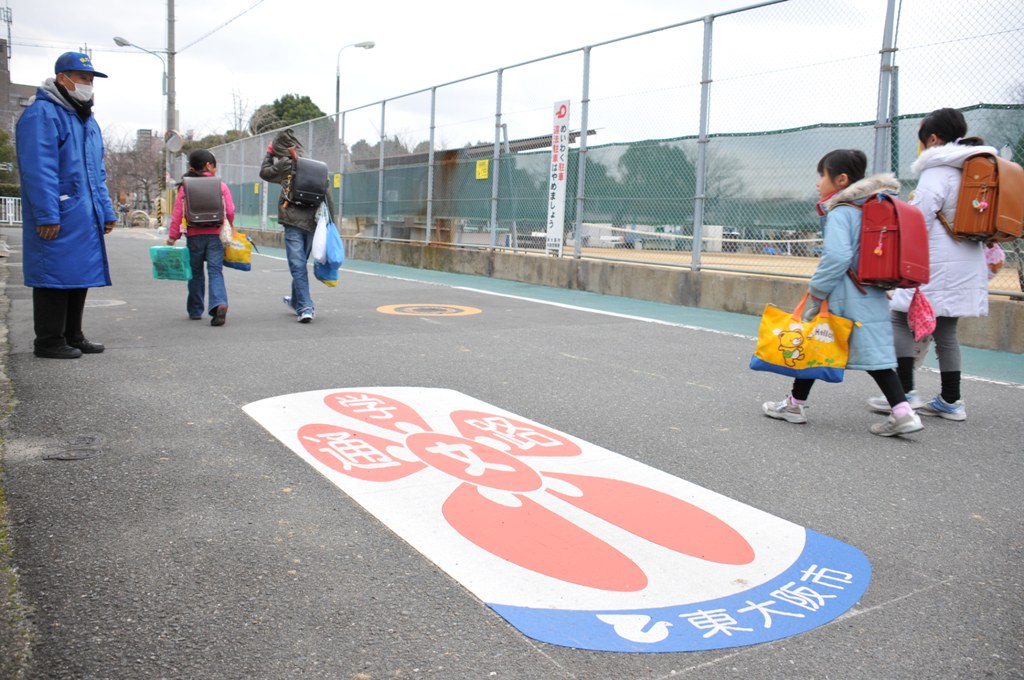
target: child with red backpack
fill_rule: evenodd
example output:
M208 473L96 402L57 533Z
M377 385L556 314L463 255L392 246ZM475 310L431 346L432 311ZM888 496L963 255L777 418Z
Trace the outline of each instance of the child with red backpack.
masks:
M839 149L827 153L818 163L819 180L816 185L821 199L817 205L823 223L824 249L819 265L809 283L810 302L804 307L803 320L807 322L817 316L822 300L827 299L829 312L853 320L855 324L849 339L849 356L846 369L866 370L886 396L890 414L884 422L871 425L870 432L885 437L913 433L923 429L921 421L907 402L895 370L896 362L887 296L883 288L863 286L850 275L858 266L862 224L862 204L882 192L894 193L900 188L893 174L886 174L865 178L867 158L861 150ZM813 379L795 378L790 394L781 402L765 402L761 408L768 417L792 423L807 423L805 404L814 383Z

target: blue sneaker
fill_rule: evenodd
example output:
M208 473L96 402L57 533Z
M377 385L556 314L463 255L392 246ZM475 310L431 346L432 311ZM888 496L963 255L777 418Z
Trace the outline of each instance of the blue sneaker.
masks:
M304 310L298 317L297 321L300 323L307 324L313 320L314 316L314 312L310 310Z
M953 421L965 421L967 417L965 406L962 400L958 400L951 404L947 402L939 395L938 395L919 409L918 414L928 416L934 416Z

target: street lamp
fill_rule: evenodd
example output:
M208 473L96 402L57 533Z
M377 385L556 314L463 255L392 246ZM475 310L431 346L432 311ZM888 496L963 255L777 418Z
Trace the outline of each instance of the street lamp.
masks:
M375 42L371 41L364 41L362 42L349 44L344 46L338 50L336 61L336 98L335 113L340 113L340 57L343 50L349 47L355 47L365 49L371 49L375 47Z
M115 44L122 47L132 47L157 57L161 62L163 69L162 95L167 95L168 86L167 71L166 63L164 58L159 52L153 51L137 45L120 36L115 36L114 39Z

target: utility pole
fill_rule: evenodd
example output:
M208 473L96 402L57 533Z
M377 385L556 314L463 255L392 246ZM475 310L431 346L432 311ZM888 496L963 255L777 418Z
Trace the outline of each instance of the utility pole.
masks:
M167 101L165 143L164 151L165 157L164 204L169 227L169 221L173 198L171 188L173 184L172 177L174 152L168 148L166 143L170 138L171 131L176 129L175 69L175 57L174 0L167 0L167 45L166 49L167 63ZM158 215L158 220L162 225L164 215Z
M167 127L168 131L176 129L175 67L175 30L174 26L175 18L175 13L174 0L168 0L167 47L167 67L168 71L167 98Z

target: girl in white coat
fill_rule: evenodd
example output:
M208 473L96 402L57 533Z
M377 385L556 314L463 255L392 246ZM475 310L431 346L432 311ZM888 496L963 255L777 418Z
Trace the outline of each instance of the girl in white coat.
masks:
M909 402L923 415L936 416L953 421L966 420L966 411L961 395L961 357L957 328L958 318L988 315L988 279L983 244L975 241L954 240L937 217L941 211L952 225L960 186L963 162L968 156L983 152L996 154L998 150L987 146L978 137L966 138L967 125L961 111L945 108L931 112L922 120L918 135L922 152L910 169L921 176L910 200L925 216L929 239L930 281L920 287L933 307L936 317L936 326L933 336L940 372L941 392L929 401L919 399L914 389L914 338L908 324L908 310L914 289L896 289L890 303L898 373ZM873 409L884 412L890 408L886 399L875 397L868 401Z

